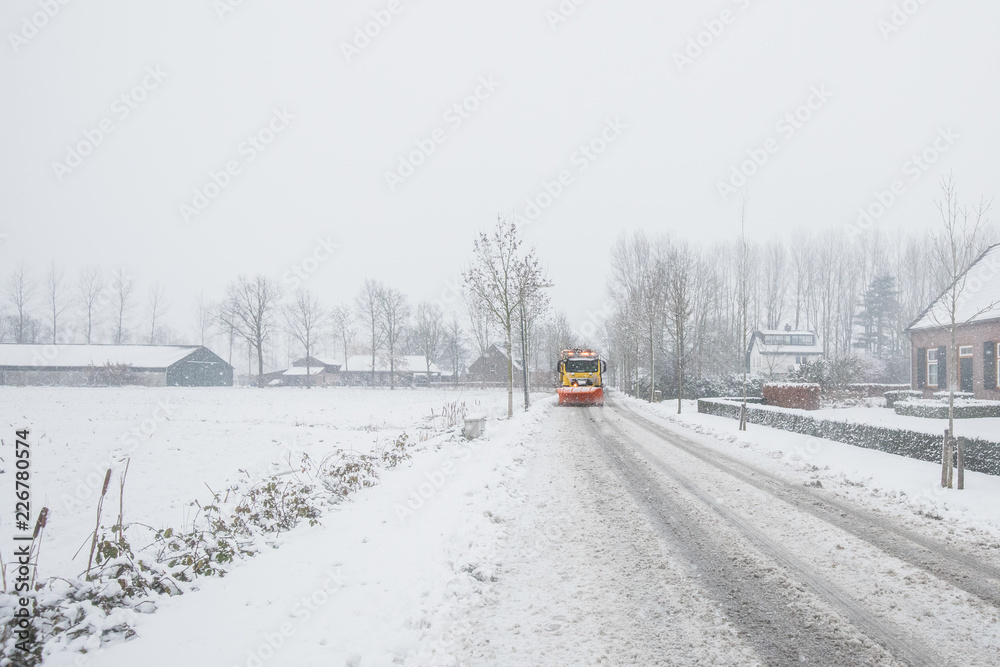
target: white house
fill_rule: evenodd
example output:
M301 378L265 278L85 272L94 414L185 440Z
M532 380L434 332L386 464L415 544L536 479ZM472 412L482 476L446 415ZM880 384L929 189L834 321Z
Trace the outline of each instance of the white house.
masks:
M823 349L816 334L811 331L793 330L787 325L784 330L758 330L753 333L747 355L748 369L750 373L772 377L785 376L799 368L803 363L815 361L823 357Z

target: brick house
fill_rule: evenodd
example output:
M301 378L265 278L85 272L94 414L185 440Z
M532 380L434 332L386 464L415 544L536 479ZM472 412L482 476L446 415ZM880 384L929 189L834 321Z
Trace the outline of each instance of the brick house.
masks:
M996 363L1000 355L1000 243L984 251L959 280L963 286L956 310L957 350L948 351L951 344L949 296L951 287L938 297L906 330L911 340L911 384L914 389L922 390L927 398L937 391L948 390L948 364L957 362L958 374L956 390L973 393L977 399L1000 400L1000 364Z

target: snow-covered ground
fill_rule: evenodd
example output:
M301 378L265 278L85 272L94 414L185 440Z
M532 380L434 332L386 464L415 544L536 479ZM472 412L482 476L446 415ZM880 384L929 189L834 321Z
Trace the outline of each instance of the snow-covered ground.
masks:
M739 432L736 421L723 417L698 413L695 401L684 401L681 415L677 414L676 402L652 404L622 396L626 404L662 420L711 437L700 441L705 445L752 462L757 466L782 474L792 483L821 483L824 487L868 505L883 508L898 507L908 514L937 515L960 521L962 525L991 533L1000 541L1000 477L966 471L966 490L941 489L941 465L749 423L747 432ZM900 416L884 408L837 408L802 413L819 417L898 427L934 433L940 425L942 434L948 421ZM1000 440L1000 420L992 419L959 420L956 428L961 434Z
M966 492L940 490L936 465L750 424L741 434L732 420L696 413L693 402L677 417L675 402L651 405L616 394L605 408L559 408L551 396L539 395L530 411L506 420L504 392L327 390L4 390L4 428L30 427L41 451L34 463L36 491L54 510L42 552L42 574L78 573L83 566L69 558L92 528L94 500L63 506L79 480L121 446L120 438L168 399L176 405L149 438L133 449L126 496L127 521L179 523L191 512L191 501L240 478L239 467L262 475L282 467L290 452L318 457L336 448L366 451L406 430L418 444L409 463L383 473L378 484L327 511L317 526L300 525L258 556L237 565L225 578L201 578L194 593L159 600L156 613L131 615L137 637L87 654L54 653L44 664L116 667L135 665L518 665L781 664L825 656L823 664L993 664L1000 651L1000 479L969 472ZM490 416L485 438L466 442L455 429L433 428L429 414L456 400ZM881 524L933 542L928 558L865 532ZM955 573L938 570L937 556L958 558ZM845 509L834 521L812 506L827 504ZM982 565L973 583L962 582L969 563ZM655 434L631 415L639 415L666 429ZM749 471L743 479L729 470L737 463Z
M104 513L118 513L117 480L125 457L131 458L124 492L126 521L144 523L157 528L182 526L193 518L195 501L205 502L232 484L277 473L299 463L304 453L316 461L337 450L366 453L393 440L405 431L414 442L443 427L442 410L449 404L490 416L506 414L506 394L497 391L407 390L386 391L355 388L285 388L262 390L240 388L78 388L0 387L0 437L3 441L0 467L11 471L14 430L28 427L32 444L32 500L35 511L44 506L51 509L42 547L42 573L48 576L77 575L86 568L86 554L71 558L93 529L97 502L108 466L115 468ZM13 506L7 502L0 513L0 544L10 545Z
M894 410L883 407L852 406L852 407L832 407L809 411L781 408L772 409L804 415L817 419L824 419L849 423L874 425L942 436L948 426L948 419L934 419L895 414ZM956 436L978 438L989 441L1000 441L1000 418L956 419ZM685 401L690 410L696 411L695 401ZM676 412L676 402L672 411Z

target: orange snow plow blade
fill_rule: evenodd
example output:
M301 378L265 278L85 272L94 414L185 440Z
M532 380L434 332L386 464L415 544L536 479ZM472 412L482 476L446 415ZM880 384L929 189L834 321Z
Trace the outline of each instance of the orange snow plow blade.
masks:
M568 387L560 387L557 391L560 405L603 405L603 388L592 386L570 386Z

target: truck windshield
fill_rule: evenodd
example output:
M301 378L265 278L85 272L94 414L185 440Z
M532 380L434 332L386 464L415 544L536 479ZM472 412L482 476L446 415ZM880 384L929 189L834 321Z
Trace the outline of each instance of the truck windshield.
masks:
M599 361L595 359L570 359L566 361L565 370L569 373L596 373L599 369Z

